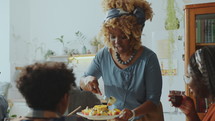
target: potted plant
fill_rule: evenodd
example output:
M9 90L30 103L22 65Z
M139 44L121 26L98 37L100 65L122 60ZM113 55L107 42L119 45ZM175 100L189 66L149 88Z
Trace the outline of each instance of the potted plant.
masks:
M99 38L95 37L90 41L91 48L92 47L91 51L92 53L96 53L98 50L98 46L102 43L97 39Z
M83 46L82 49L82 54L86 54L87 52L86 46L85 46L84 42L86 39L86 37L82 32L78 31L76 33L75 31L76 38L79 42L80 40L81 45Z
M55 39L58 40L62 45L63 49L63 53L66 54L67 54L68 50L65 46L64 35L62 35L58 38Z
M55 55L55 52L51 50L47 50L46 55L45 53L44 57L46 60L51 56Z

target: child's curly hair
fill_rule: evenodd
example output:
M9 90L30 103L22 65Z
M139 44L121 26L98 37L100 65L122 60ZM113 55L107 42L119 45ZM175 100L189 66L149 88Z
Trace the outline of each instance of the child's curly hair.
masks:
M57 107L57 105L65 94L69 94L70 86L76 86L75 81L75 77L72 69L67 68L67 67L64 63L60 62L46 62L44 63L35 63L31 65L26 66L22 71L19 77L16 81L16 85L19 90L23 96L24 96L29 107L34 109L43 110L48 110L55 111Z
M141 45L141 35L143 27L143 26L137 23L137 19L135 16L129 15L122 15L122 16L114 18L111 19L104 23L102 27L101 32L104 36L104 43L110 48L112 48L111 42L109 40L109 34L112 28L117 28L123 31L127 37L128 38L131 40L130 45L131 45L131 49L139 49L139 48ZM153 12L151 6L147 1L143 0L103 0L102 4L103 4L104 11L107 11L114 8L119 8L130 13L132 12L138 7L144 10L145 18L145 20L152 19L153 15Z

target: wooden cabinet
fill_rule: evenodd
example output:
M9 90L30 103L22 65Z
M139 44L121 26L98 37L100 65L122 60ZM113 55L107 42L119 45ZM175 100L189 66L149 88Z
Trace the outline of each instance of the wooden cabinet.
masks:
M215 45L215 2L211 3L198 4L186 5L185 8L185 73L187 73L187 67L189 60L190 56L195 52L195 50L204 46L211 45ZM204 115L204 111L203 109L205 105L207 107L207 104L205 100L203 99L196 99L193 95L191 91L189 89L187 85L186 86L186 95L187 95L193 98L196 105L196 108L199 115L201 119L202 119Z

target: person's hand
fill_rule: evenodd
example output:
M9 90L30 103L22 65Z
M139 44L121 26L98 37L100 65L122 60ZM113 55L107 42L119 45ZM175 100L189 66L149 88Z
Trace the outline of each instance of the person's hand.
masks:
M196 115L195 106L193 101L190 97L183 95L183 98L182 103L179 108L186 116L191 117L189 116L193 117L191 116Z
M120 114L119 117L114 118L114 120L119 121L128 121L133 115L132 111L128 109L123 109Z
M86 78L85 76L84 84L85 82L85 86L84 89L88 91L90 91L94 93L102 95L100 89L99 88L99 84L97 78L93 76L87 76Z

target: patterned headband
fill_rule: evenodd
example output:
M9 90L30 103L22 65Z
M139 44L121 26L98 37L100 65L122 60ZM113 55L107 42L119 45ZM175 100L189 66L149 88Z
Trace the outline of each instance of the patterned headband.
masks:
M200 49L196 51L195 54L195 59L198 66L198 68L201 73L204 80L203 79L203 83L207 86L208 86L209 89L210 87L209 80L209 76L207 71L205 62L203 58L203 56L202 49Z
M119 8L115 8L111 9L108 11L107 10L107 14L104 22L106 22L111 19L114 18L119 17L123 15L133 15L137 18L137 22L143 26L144 28L145 22L145 14L143 9L139 7L138 7L131 13L130 13Z
M198 68L201 73L203 73L203 66L204 64L200 54L202 50L200 49L196 51L195 55L195 59L198 66Z

